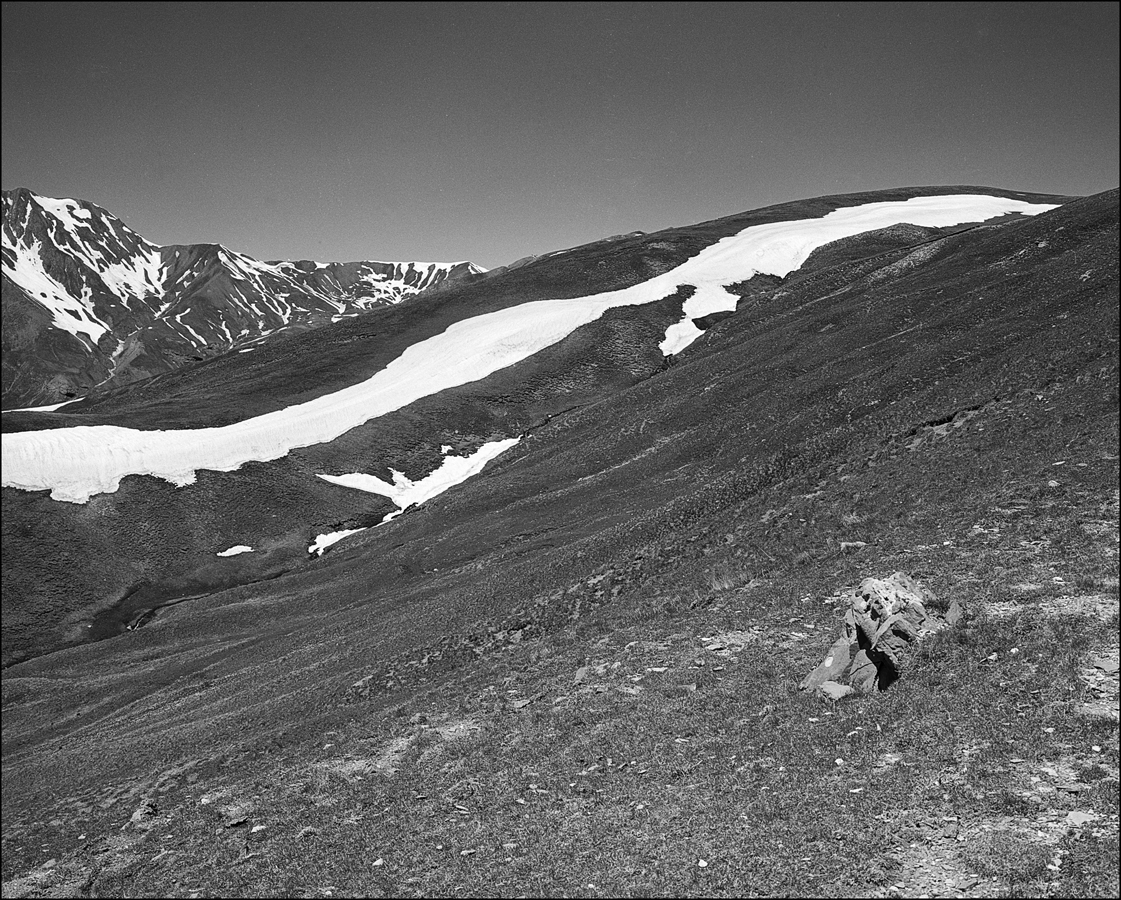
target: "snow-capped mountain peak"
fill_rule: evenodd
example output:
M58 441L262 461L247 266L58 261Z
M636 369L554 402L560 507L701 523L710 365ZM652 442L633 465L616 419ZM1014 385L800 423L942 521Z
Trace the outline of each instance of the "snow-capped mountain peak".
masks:
M85 200L46 198L22 187L3 194L4 406L9 408L55 402L102 387L123 384L203 359L285 329L313 327L399 301L444 282L484 272L472 263L262 261L216 243L157 247L109 212Z

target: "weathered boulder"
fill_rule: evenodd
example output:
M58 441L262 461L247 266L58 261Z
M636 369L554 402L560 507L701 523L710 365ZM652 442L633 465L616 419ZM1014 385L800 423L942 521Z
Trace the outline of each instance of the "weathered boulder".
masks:
M885 579L867 577L853 593L843 619L841 632L821 663L798 686L804 690L816 690L835 701L853 690L868 693L887 688L902 675L909 649L925 636L958 621L963 613L956 599L944 615L927 609L929 603L937 599L933 592L905 573L897 572Z

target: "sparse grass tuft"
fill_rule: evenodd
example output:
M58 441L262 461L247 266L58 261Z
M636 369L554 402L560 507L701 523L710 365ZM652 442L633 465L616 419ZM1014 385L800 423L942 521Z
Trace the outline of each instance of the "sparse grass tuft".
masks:
M753 580L753 573L751 569L738 560L722 561L705 571L704 585L711 591L720 592L731 590L750 584Z
M1116 833L1096 835L1082 832L1064 839L1061 845L1064 853L1059 882L1050 893L1053 898L1117 897L1121 892L1121 855Z
M979 874L1007 882L1010 895L1015 895L1017 885L1022 886L1033 881L1044 874L1054 855L1054 849L1049 845L1041 843L1038 839L1016 831L1001 829L984 835L971 842L964 854L965 861L971 869Z

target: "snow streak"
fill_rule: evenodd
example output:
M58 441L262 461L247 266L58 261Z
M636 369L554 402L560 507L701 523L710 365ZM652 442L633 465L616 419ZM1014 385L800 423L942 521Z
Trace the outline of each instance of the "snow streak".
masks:
M378 494L389 498L398 506L397 510L388 514L382 522L390 521L410 506L419 505L480 472L488 462L520 441L520 437L483 444L473 453L465 457L446 456L440 466L426 477L414 482L399 471L391 469L392 484L372 475L357 473L336 476L321 474L317 476L327 481L347 487Z

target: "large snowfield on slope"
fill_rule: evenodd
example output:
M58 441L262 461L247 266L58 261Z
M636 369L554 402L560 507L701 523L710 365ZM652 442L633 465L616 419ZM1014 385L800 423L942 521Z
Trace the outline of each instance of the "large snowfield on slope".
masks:
M1035 215L1057 206L984 195L943 195L845 207L818 218L753 226L715 243L676 268L653 279L625 289L572 299L535 301L456 322L441 333L409 347L389 365L364 382L314 400L223 427L176 431L140 431L117 426L83 426L2 435L3 486L27 490L49 489L53 499L84 504L94 494L115 491L126 475L154 475L180 486L193 483L197 470L231 471L250 461L273 461L300 447L329 442L355 427L439 391L478 380L549 347L612 308L651 303L673 294L681 285L697 289L685 305L683 321L670 328L661 346L666 354L678 352L698 335L690 319L717 310L734 309L736 298L724 288L759 273L783 277L799 267L815 248L840 238L901 223L939 227L982 221L1010 213Z

